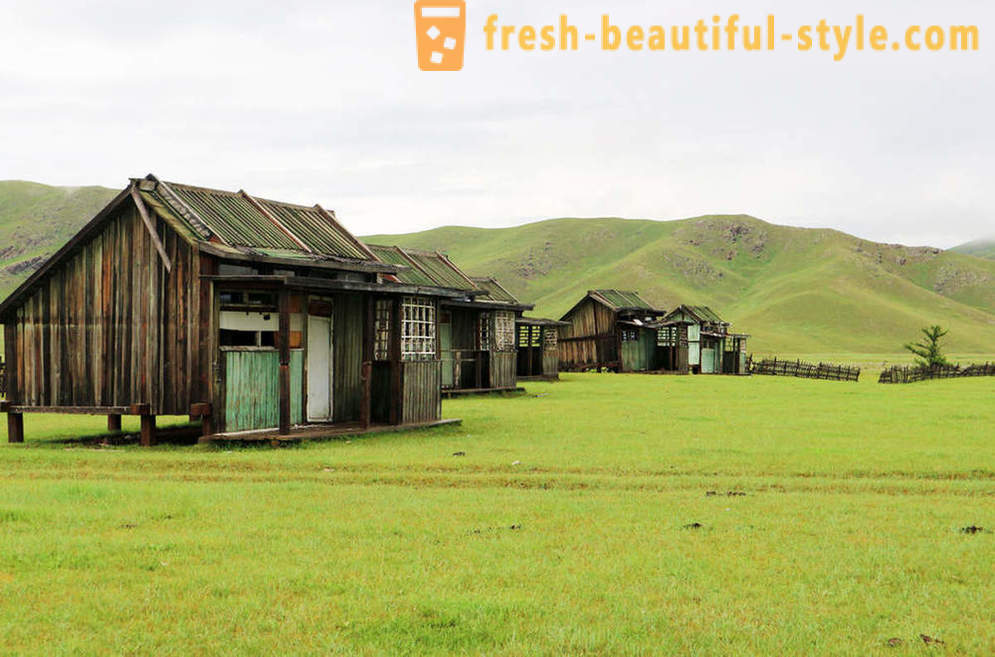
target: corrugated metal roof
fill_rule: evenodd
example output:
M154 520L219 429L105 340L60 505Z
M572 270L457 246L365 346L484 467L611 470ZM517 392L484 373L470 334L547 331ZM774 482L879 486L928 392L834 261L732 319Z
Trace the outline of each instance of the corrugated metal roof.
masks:
M446 258L440 254L432 252L404 249L405 254L412 260L427 274L431 277L437 286L458 289L476 289L475 284L449 264Z
M651 310L654 308L644 300L635 291L625 291L613 289L601 289L592 291L602 297L616 308L630 308Z
M244 191L234 192L199 187L177 183L164 183L151 176L140 182L141 193L154 199L156 203L170 209L173 215L188 226L199 239L218 241L227 246L247 249L262 254L276 252L285 257L318 258L338 258L366 261L376 261L362 244L335 220L334 216L318 206L309 207L253 197Z
M490 277L471 277L471 279L478 287L486 292L486 295L478 296L477 299L507 303L512 304L520 304L519 300L509 292L496 280Z
M721 323L725 323L709 306L695 306L682 304L669 313L664 319L668 319L676 314L684 312L692 315L702 322Z
M407 269L399 271L396 276L401 283L416 285L436 286L436 282L419 269L396 247L367 244L367 245L376 256L386 263L407 267Z

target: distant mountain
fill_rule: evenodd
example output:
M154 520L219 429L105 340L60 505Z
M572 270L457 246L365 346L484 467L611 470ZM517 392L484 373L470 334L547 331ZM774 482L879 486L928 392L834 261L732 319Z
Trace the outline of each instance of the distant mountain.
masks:
M494 275L523 300L537 304L536 313L557 318L589 289L611 287L637 290L650 302L668 308L682 302L710 305L739 330L753 335L751 350L806 353L895 353L925 325L936 323L949 327L948 348L961 352L988 353L995 351L995 263L938 249L873 243L837 231L776 226L749 216L707 216L675 221L607 219L556 219L505 229L446 227L413 234L371 236L370 242L445 250L469 273Z
M558 317L589 289L607 287L634 289L656 305L670 308L681 302L710 305L733 324L736 330L753 334L751 348L757 351L811 353L895 353L924 325L939 323L951 329L947 345L953 351L990 354L995 350L995 262L955 251L975 250L976 242L953 251L873 243L837 231L776 226L749 216L707 216L676 221L606 219L557 219L504 229L448 227L412 234L370 236L371 242L445 250L469 273L495 276L522 299L537 304L536 314ZM100 187L66 188L16 181L0 181L0 299L9 293L114 197L118 191Z
M978 257L995 260L995 238L990 238L973 241L950 249L955 252Z
M100 187L56 187L21 181L0 181L0 298L4 297L41 265L44 260L58 249L120 191Z

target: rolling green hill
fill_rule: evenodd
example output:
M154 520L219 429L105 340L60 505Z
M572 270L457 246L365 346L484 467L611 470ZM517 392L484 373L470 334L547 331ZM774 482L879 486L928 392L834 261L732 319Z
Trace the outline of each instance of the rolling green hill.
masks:
M708 216L669 222L616 219L559 219L502 229L447 227L413 234L369 237L371 242L445 250L469 273L494 275L523 300L537 304L535 314L558 317L590 288L615 287L638 290L649 301L667 309L681 302L711 305L738 330L754 335L750 350L804 353L896 353L922 326L938 322L951 329L947 347L960 353L995 353L995 262L930 248L914 248L873 243L837 231L776 226L748 216Z
M990 238L969 242L951 249L955 252L982 258L995 260L995 238Z
M36 269L46 258L57 250L80 228L116 195L117 191L101 187L56 187L21 181L0 181L0 298L4 297Z
M680 302L712 305L739 330L753 334L753 350L805 353L895 353L924 324L939 323L950 327L949 348L953 351L984 354L995 352L995 262L956 252L873 243L835 231L776 226L748 216L711 216L668 222L616 219L558 219L503 229L448 227L406 235L369 237L372 242L445 250L470 273L495 275L522 299L536 304L536 314L558 317L591 287L635 288L654 304L669 308ZM117 193L102 187L65 188L18 181L0 181L0 299L10 292ZM985 256L984 241L957 248Z

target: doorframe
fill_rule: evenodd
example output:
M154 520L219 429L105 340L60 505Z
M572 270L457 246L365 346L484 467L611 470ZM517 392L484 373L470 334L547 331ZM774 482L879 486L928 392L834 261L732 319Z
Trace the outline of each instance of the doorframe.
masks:
M305 332L304 385L304 423L334 423L334 363L335 359L334 352L335 337L334 322L334 300L330 297L308 296L304 323L306 327ZM310 324L312 318L327 320L329 341L328 348L328 417L320 419L312 418L309 405L311 389L309 379L311 374L310 361ZM329 315L311 313L312 302L327 303L332 308Z

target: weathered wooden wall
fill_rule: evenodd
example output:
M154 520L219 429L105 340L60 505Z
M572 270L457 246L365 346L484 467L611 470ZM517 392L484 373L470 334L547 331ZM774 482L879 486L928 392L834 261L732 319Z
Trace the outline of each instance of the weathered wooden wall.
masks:
M565 369L580 369L617 363L619 359L614 313L604 306L587 298L565 319L570 325L560 327L558 345L560 368Z
M200 261L195 251L157 218L156 227L173 267L168 274L134 205L126 204L110 219L100 233L80 245L76 252L50 272L16 313L12 323L17 361L7 365L16 369L17 390L11 396L26 406L125 406L149 403L152 414L187 414L192 401L191 382L199 375L197 359Z
M516 356L515 352L504 352L492 351L490 357L490 388L512 388L516 386Z
M338 295L334 298L333 361L333 421L338 422L348 422L360 420L363 390L362 379L364 302L363 297L357 294Z
M632 371L636 372L656 369L656 330L643 330L637 329L638 340L622 342L622 371L628 372Z
M441 362L437 360L430 361L407 361L402 363L402 384L403 388L402 401L402 422L406 424L435 421L441 418Z

